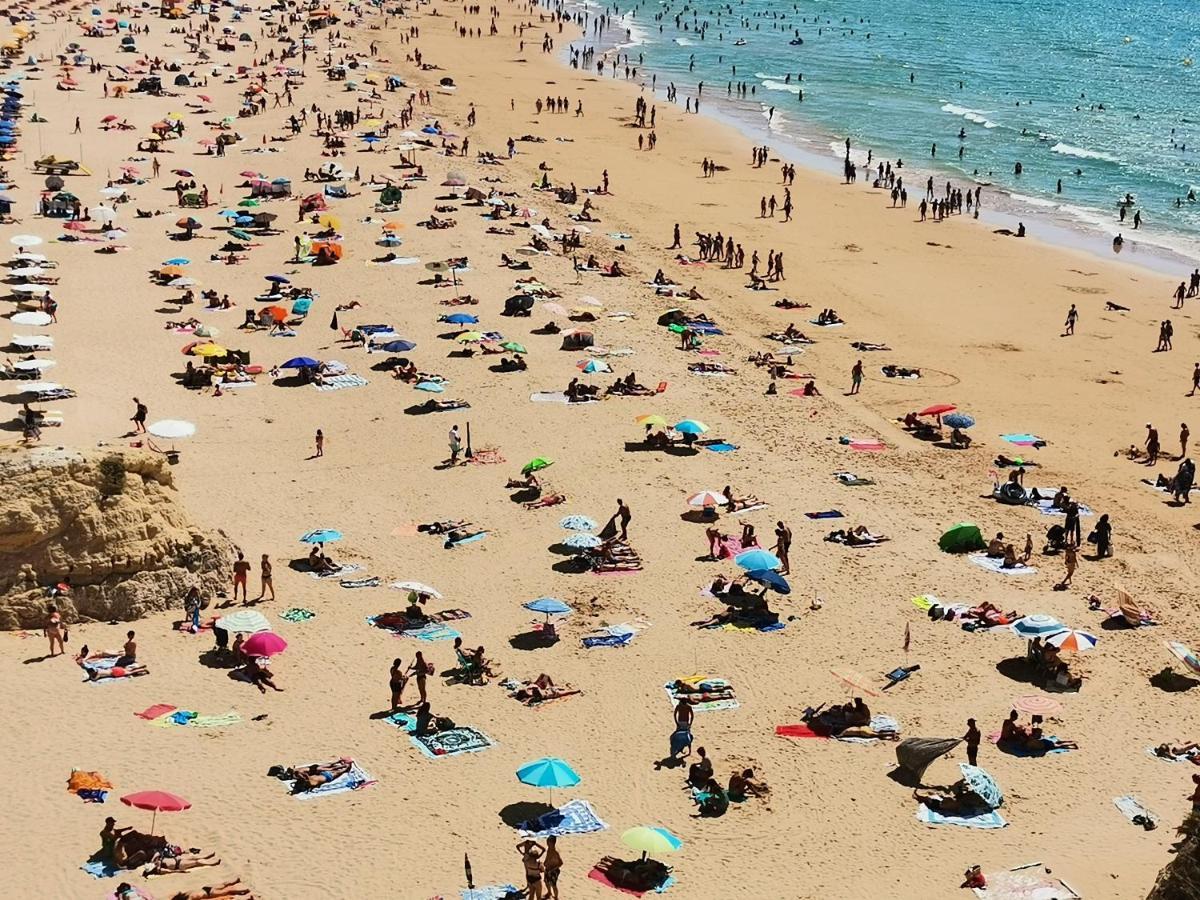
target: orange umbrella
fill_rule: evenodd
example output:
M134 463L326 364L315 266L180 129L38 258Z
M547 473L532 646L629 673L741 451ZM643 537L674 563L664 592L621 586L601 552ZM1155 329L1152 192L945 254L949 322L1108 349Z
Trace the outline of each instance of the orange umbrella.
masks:
M383 224L382 229L386 231L400 230L406 227L403 223L392 221Z
M285 308L276 305L267 307L263 310L268 314L277 322L283 322L287 316L287 311Z
M183 274L183 269L178 266L170 265L172 266L164 266L159 269L158 272L160 276L179 276Z

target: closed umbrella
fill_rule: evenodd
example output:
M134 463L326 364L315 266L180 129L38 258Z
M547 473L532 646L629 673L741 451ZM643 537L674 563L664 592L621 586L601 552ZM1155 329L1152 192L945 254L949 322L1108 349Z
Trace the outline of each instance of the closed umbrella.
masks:
M630 849L641 852L643 861L650 854L672 853L677 851L684 845L682 840L664 828L656 826L640 826L629 829L621 835L622 843Z
M341 540L343 536L341 532L333 529L319 529L308 532L300 537L300 542L311 544L322 544Z
M151 834L153 835L157 811L171 812L184 811L191 807L190 802L179 796L163 791L142 791L121 797L121 802L128 806L153 812Z
M263 614L255 610L240 610L223 616L215 621L216 626L230 633L254 634L271 630L272 626Z
M253 635L242 644L242 652L247 656L269 657L283 652L288 646L286 640L280 636L270 631L262 631Z

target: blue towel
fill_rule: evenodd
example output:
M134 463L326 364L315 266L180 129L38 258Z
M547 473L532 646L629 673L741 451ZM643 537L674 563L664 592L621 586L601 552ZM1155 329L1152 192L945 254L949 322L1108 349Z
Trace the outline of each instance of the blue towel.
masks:
M592 833L607 829L607 824L600 820L592 807L586 801L576 799L535 819L518 824L517 829L523 837L534 838Z
M844 518L844 514L838 510L833 509L824 511L805 513L805 516L810 519L821 519Z
M693 736L690 730L681 728L673 732L670 737L670 750L672 755L675 756L682 752L685 748L691 748L693 741Z
M1032 751L1023 746L997 745L1001 751L1009 755L1023 758L1036 757L1053 754L1058 754L1070 752L1071 748L1062 747L1058 746L1058 737L1044 737L1043 739L1047 744L1046 748L1041 751Z
M445 545L447 549L460 545L480 541L487 537L488 532L482 531L468 536L456 541L447 541Z
M461 900L503 900L511 894L521 895L521 891L513 885L509 884L493 885L477 888L461 890Z
M89 860L81 866L81 869L93 877L98 879L114 877L122 871L120 868L109 862L98 860Z
M582 639L583 646L586 648L605 647L620 647L628 645L631 641L633 637L633 633L628 633L617 635L607 635L587 636Z
M705 445L705 448L713 452L723 453L732 452L738 449L736 446L726 442L720 442L718 443Z
M1008 823L997 811L991 810L967 817L961 816L948 816L931 810L923 803L918 806L916 816L920 822L930 825L954 825L978 829L996 829L1005 827Z

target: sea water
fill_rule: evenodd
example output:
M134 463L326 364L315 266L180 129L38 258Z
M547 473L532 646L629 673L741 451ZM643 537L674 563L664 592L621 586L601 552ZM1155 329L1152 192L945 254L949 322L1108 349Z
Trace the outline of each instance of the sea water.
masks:
M677 85L679 106L702 90L702 109L733 120L761 143L802 147L840 165L848 136L860 164L869 148L877 161L903 159L906 169L936 174L940 193L944 180L985 184L984 197L1002 195L1006 209L1057 218L1060 224L1160 245L1184 255L1200 254L1200 201L1188 201L1189 190L1200 191L1200 4L1189 0L1076 0L891 0L885 4L829 0L748 0L728 6L645 0L635 6L606 7L614 22L605 38L627 56L641 83L657 73L656 103L662 104L667 83ZM589 21L587 37L575 46L597 46ZM1120 209L1127 194L1135 199L1121 223ZM1141 211L1142 230L1133 232L1133 212ZM910 196L924 193L909 177ZM590 20L602 7L588 3Z

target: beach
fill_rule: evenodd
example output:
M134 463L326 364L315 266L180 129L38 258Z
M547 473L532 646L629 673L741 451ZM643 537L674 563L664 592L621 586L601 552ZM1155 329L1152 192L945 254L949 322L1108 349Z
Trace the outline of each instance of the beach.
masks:
M249 593L258 593L258 557L274 560L276 600L255 606L289 644L272 663L281 691L263 694L202 661L213 634L179 632L182 605L135 622L72 622L67 655L46 660L42 635L1 634L3 746L14 764L6 845L11 885L32 896L102 897L128 879L155 897L239 877L259 898L459 896L468 854L476 884L523 884L514 825L550 797L513 773L539 756L566 759L582 777L553 803L585 798L607 829L561 839L564 897L613 896L587 873L602 856L636 857L619 839L625 829L646 824L677 835L670 895L704 897L958 896L963 870L978 863L988 873L1039 860L1084 897L1145 897L1188 810L1191 768L1146 756L1146 747L1196 739L1200 716L1178 695L1150 683L1162 668L1179 665L1164 640L1194 645L1195 517L1140 481L1174 474L1179 423L1191 420L1191 309L1171 310L1171 293L1181 279L1039 242L997 235L966 215L916 222L922 187L912 184L907 209L863 183L797 168L792 221L759 217L760 196L783 195L779 161L751 168L751 146L737 130L688 114L634 81L567 68L560 51L577 33L542 10L507 5L492 37L488 15L421 5L402 17L337 10L342 21L314 33L293 104L235 120L241 138L223 157L204 153L202 122L237 112L247 80L214 76L180 96L105 98L100 75L79 67L79 91L55 91L52 62L25 80L26 105L47 121L23 126L22 144L8 166L18 222L3 226L4 242L24 232L59 264L53 377L78 393L38 446L130 453L135 396L149 408L149 420L187 420L197 428L172 470L181 505L204 527L223 531L251 562ZM933 620L911 601L920 596L1043 614L1100 637L1096 650L1070 658L1083 690L1054 696L1063 708L1050 728L1082 749L1032 760L1007 755L985 740L979 764L1005 789L1005 829L930 828L916 819L912 789L891 780L896 746L776 736L776 726L799 723L805 709L865 694L873 711L894 717L903 737L960 737L973 716L985 735L998 730L1016 698L1041 691L1011 675L1027 644L1009 632L971 633ZM421 650L439 674L456 666L450 641L419 641L370 626L366 617L404 608L389 582L423 582L442 594L428 609L462 609L471 617L448 623L501 672L485 686L428 682L433 712L473 728L494 744L479 751L431 759L380 713L389 713L388 666ZM769 505L740 515L721 512L718 527L736 535L748 521L769 549L777 520L793 532L789 596L769 596L785 627L765 632L688 627L722 609L701 592L731 561L707 561L708 538L686 498L728 485ZM735 684L739 708L696 714L694 741L713 758L718 780L750 766L772 789L717 819L697 818L685 768L655 766L669 754L672 702L663 687L695 673ZM192 809L158 815L171 843L216 852L220 868L146 878L93 879L79 868L97 846L105 814L146 829L149 814L121 805L118 796L161 788L191 800ZM367 384L327 392L264 374L239 389L188 391L175 380L193 336L163 326L193 315L266 370L293 357L342 361ZM1025 484L1054 489L1113 520L1114 556L1082 561L1067 591L1061 557L1037 553L1055 519L992 499L998 454L1032 457ZM95 243L56 243L61 223L35 215L42 154L79 157L91 176L66 176L68 189L93 206L109 178L131 163L145 181L118 208L126 251L94 256ZM624 500L641 571L607 576L573 571L561 549L566 515L606 522ZM298 197L323 190L301 174L332 160L352 197L328 200L345 252L337 265L308 267L293 259ZM292 200L262 201L281 234L255 239L238 266L208 257L223 254L218 212L247 197L242 171L293 179ZM530 270L497 264L527 242L523 214L494 221L445 184L451 172L483 190L510 191L528 221L587 227L582 248L527 256ZM1020 547L1031 534L1037 571L1022 578L939 552L938 538L959 521ZM748 291L745 270L680 263L698 232L721 232L765 260L769 250L786 257L786 280ZM294 337L237 331L268 274L318 294ZM444 393L426 394L376 368L387 357L339 340L359 323L389 323L421 371L444 375ZM352 757L375 783L332 797L294 798L267 769ZM124 683L85 683L70 657L80 647L118 649L132 627L151 674ZM696 420L737 449L638 451L644 414ZM918 441L897 420L933 404L952 404L977 419L965 451ZM499 356L455 356L459 328L437 318L457 312L525 346L528 369L498 373ZM394 132L370 150L347 129L347 152L322 158L314 111L358 108ZM116 37L79 39L80 27L43 16L23 54L60 52L70 40L107 67L128 60ZM146 274L177 255L201 288L230 295L233 309L205 310L203 301L178 309ZM596 321L573 324L537 302L529 318L500 316L518 278L534 276ZM595 403L530 402L545 393L634 373L662 393ZM794 326L813 339L773 395L750 354L781 347L762 336ZM303 571L306 531L338 529L325 550L379 587L347 588ZM405 192L399 210L376 213L373 177L411 153L428 177ZM161 17L134 18L139 53L201 66ZM675 307L716 320L723 334L703 338L717 356L679 350L681 338L657 323ZM1103 613L1088 608L1094 595L1105 609L1122 589L1157 613L1152 629L1102 630ZM543 673L582 692L530 709L497 684ZM544 617L521 606L549 595L575 610L556 621L560 641L534 650L518 638ZM157 726L133 714L158 703L241 721L202 730ZM149 125L179 111L185 136L167 143L158 178L148 178L154 154L133 149ZM538 456L541 493L565 495L559 506L527 510L504 482ZM101 771L116 786L103 806L82 804L63 789L70 770ZM217 58L255 71L263 52L283 46L248 12L250 39ZM487 539L446 549L417 523L468 519ZM591 331L610 356L560 350L561 334L535 334L549 320ZM446 465L449 428L504 462ZM433 149L395 150L410 92L414 131L439 123ZM654 150L640 150L630 121L639 95L657 109ZM865 525L891 540L865 550L823 540L831 529ZM409 265L377 264L382 222L395 220ZM371 64L332 81L320 65L378 42ZM1130 824L1111 799L1132 794L1161 819L1154 832ZM581 637L613 624L636 628L627 646L585 649ZM1161 431L1164 458L1154 467L1116 454ZM181 210L172 189L177 177L207 186L212 203ZM469 269L435 288L424 264L467 256ZM929 770L929 784L949 784L965 758L961 746ZM431 398L463 398L470 408L410 416L404 410ZM657 270L706 299L656 296ZM1160 321L1170 318L1181 353L1153 352ZM629 277L605 278L573 267L591 254ZM580 197L573 205L532 188L544 178ZM203 224L190 241L171 240L181 215ZM881 673L917 663L921 668L891 690ZM582 376L576 364L606 360L614 375ZM737 373L713 378L688 369L719 361ZM885 378L887 364L921 369L920 379ZM567 112L538 114L535 103L565 96ZM98 129L112 113L138 127L128 132ZM856 361L865 367L861 393L846 397ZM587 196L598 222L569 220ZM809 321L835 308L844 324L827 328ZM1037 435L1045 447L1013 445L1000 436ZM880 440L881 451L858 450L840 438ZM876 483L852 488L834 478L846 471ZM1079 311L1076 334L1062 337L1067 310ZM470 150L453 158L436 150L443 140ZM851 342L881 342L891 351L861 352ZM286 117L310 110L295 138ZM279 614L294 607L316 614L306 622ZM838 509L844 518L808 519L804 513ZM432 214L457 226L419 228ZM282 78L268 77L266 96L282 92Z

